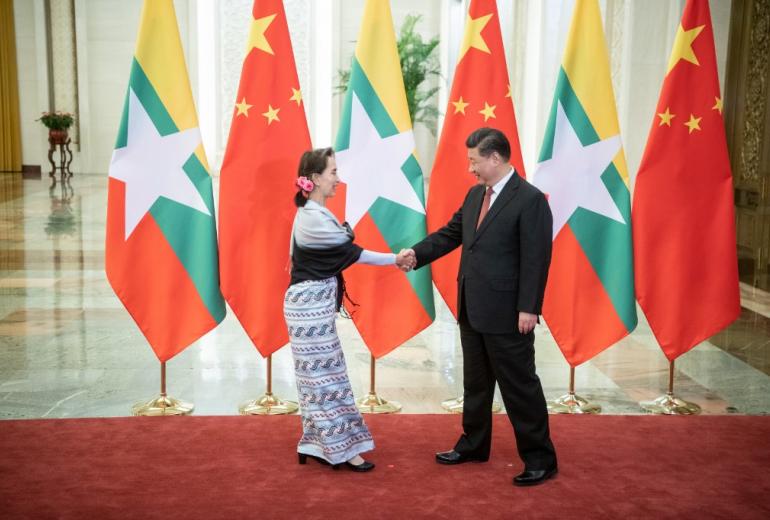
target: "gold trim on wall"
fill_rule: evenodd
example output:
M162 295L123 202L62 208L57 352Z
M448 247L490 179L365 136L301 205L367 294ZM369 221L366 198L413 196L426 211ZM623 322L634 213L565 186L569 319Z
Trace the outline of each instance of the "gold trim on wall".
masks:
M725 120L735 192L737 241L740 280L770 291L770 189L770 147L767 142L770 131L770 33L770 6L766 0L735 0L732 6L724 100Z

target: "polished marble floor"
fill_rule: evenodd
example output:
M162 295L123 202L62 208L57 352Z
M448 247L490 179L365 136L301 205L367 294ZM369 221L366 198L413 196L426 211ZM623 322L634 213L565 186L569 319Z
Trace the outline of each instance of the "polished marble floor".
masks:
M16 174L0 174L0 418L41 418L125 416L133 403L154 396L159 389L159 366L156 358L108 285L103 268L107 175L77 175L69 185L51 187L48 178L23 180ZM699 404L705 413L767 414L770 408L770 295L742 286L743 314L734 325L680 358L676 365L676 395ZM192 402L198 415L237 415L239 404L265 391L265 364L231 313L221 325L168 363L168 393ZM405 413L443 413L439 402L460 393L462 366L457 329L445 307L439 308L437 320L432 326L377 363L377 390L380 397L401 402ZM641 314L640 325L633 334L576 370L576 392L603 407L604 413L643 414L637 402L655 398L666 390L669 368ZM569 368L545 327L538 325L536 345L538 371L549 400L564 394L567 387ZM369 388L369 355L350 320L338 321L355 393L362 397ZM273 357L273 390L279 397L296 399L290 351L284 348Z

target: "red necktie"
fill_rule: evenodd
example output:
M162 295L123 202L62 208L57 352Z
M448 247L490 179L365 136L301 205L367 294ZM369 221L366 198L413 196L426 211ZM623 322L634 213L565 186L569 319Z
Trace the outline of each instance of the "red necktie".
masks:
M491 197L493 193L493 187L487 187L481 208L477 223L477 230L488 212L490 205L491 201Z

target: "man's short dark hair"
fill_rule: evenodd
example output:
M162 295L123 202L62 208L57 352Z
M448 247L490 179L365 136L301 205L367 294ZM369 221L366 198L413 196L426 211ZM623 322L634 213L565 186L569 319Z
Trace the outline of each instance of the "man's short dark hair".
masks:
M467 148L478 148L479 154L483 157L489 157L494 151L501 157L504 162L510 160L511 151L509 142L505 135L500 131L496 129L487 127L482 127L472 132L466 140L465 144Z

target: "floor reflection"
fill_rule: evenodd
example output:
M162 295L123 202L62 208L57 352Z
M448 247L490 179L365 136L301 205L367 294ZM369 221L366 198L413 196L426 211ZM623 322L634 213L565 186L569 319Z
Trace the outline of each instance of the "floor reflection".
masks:
M45 229L46 234L50 237L69 236L73 236L77 233L79 225L81 221L80 214L76 215L73 209L73 199L75 195L75 191L69 179L57 182L55 179L49 188L50 211L47 223Z

